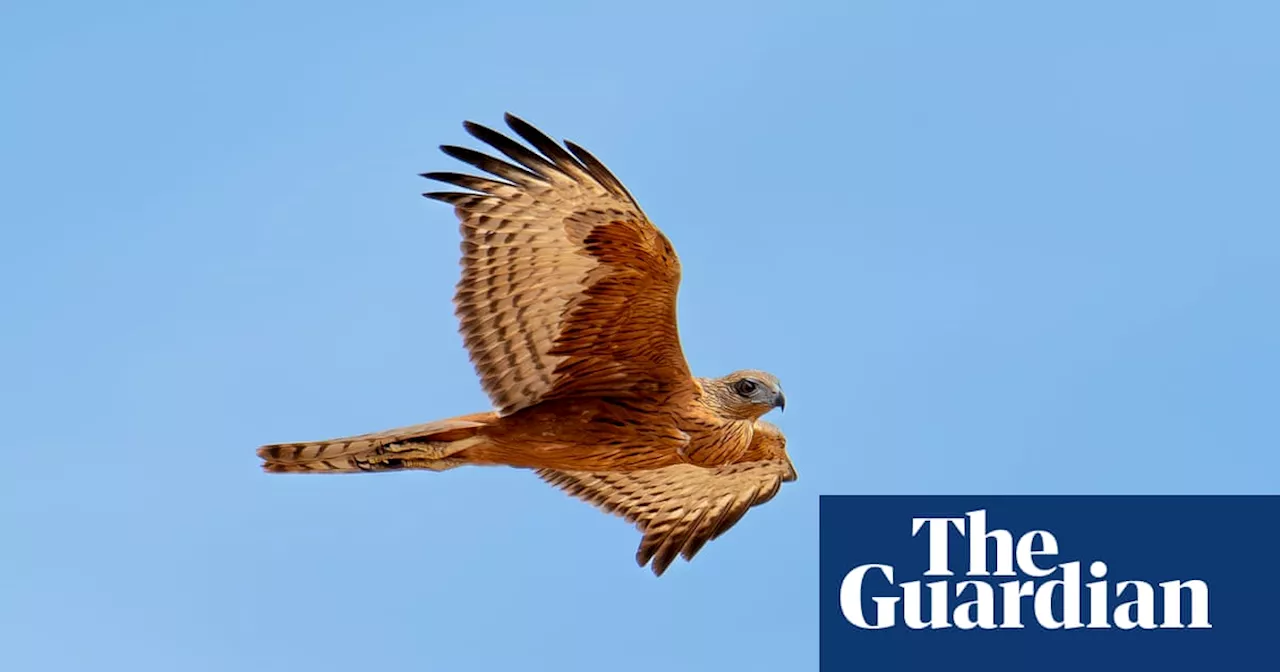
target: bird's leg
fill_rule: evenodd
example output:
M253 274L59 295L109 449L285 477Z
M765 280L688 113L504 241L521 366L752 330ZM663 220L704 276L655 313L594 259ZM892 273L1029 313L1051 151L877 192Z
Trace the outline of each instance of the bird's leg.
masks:
M436 471L442 471L462 465L467 460L449 457L462 449L458 442L440 441L415 441L411 440L387 444L371 454L355 459L360 468L372 471L396 469L422 469Z
M402 457L406 459L428 459L432 460L444 458L459 450L457 442L441 441L411 441L406 441L391 443L384 446L381 452L386 456L391 458Z
M689 463L692 461L688 453L688 448L691 442L691 438L690 435L680 430L677 430L680 438L675 447L676 453L682 462Z

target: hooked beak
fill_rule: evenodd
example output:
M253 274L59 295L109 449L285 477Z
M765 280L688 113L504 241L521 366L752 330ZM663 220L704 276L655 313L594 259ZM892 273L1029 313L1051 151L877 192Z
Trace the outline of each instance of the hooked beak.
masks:
M778 408L781 411L785 412L785 405L786 401L785 396L781 389L779 389L775 396L774 403L774 407Z

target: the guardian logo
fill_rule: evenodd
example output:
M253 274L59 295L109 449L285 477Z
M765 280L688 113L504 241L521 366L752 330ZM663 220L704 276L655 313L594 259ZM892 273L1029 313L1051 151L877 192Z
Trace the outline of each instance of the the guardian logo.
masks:
M910 629L1017 629L1037 626L1044 629L1151 629L1212 628L1209 618L1210 587L1203 579L1167 580L1153 585L1148 581L1128 579L1116 581L1108 576L1108 565L1103 559L1061 561L1058 539L1048 530L1031 530L1017 537L1006 529L988 529L986 509L968 511L963 517L912 517L909 536L926 539L928 548L926 577L947 577L934 580L907 580L890 564L862 564L845 573L839 587L839 607L846 621L859 629L878 630L905 626ZM956 570L951 566L952 544L968 544L964 580L956 580ZM1079 557L1065 549L1068 557Z

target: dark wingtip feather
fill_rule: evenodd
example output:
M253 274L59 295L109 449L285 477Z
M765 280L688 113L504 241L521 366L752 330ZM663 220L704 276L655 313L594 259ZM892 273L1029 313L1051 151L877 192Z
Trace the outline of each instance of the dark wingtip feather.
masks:
M487 132L485 131L493 132L491 129L484 125L473 121L468 120L463 122L463 126L466 131L473 136L477 136L477 134Z
M505 187L515 187L512 183L498 181L476 176L446 171L439 171L422 174L428 179L483 193L491 193L496 190Z
M479 153L474 150L459 146L446 144L439 145L439 150L451 157L466 162L470 162L465 158Z
M528 122L509 112L504 113L504 120L509 127L521 137L541 150L541 145L550 144L559 147L557 143L544 133Z
M681 551L681 556L687 561L691 561L710 539L707 535L693 535Z
M651 566L656 576L661 576L672 563L678 554L678 548L669 538L660 548L653 558Z
M590 175L590 171L576 158L557 142L531 124L508 112L504 114L504 119L510 128L522 138L554 163L562 170L570 173L577 172L581 174Z
M533 172L530 168L537 168L534 164L528 168L512 164L481 152L467 148L453 145L441 145L440 150L450 157L468 164L481 170L514 183L531 181L545 183L546 178ZM499 135L499 137L514 145L516 143ZM504 149L495 145L499 150Z
M653 550L650 550L646 555L642 561L638 554L637 558L638 564L642 567L648 565L655 577L663 576L670 563L669 559L666 563L661 562L658 558L653 557Z
M487 198L491 197L481 194L458 192L428 192L421 194L425 197L434 200L445 202L456 207L475 203Z
M468 134L487 143L486 138L501 134L487 126L476 122L466 121L463 125Z
M655 550L652 545L649 539L645 536L642 540L640 545L637 550L635 558L638 565L642 567L648 564Z
M655 576L662 576L678 554L678 548L672 548L668 553L669 539L646 536L642 541L636 553L637 564L642 567L648 565Z
M599 183L614 193L631 201L634 206L639 207L634 198L618 178L598 159L586 149L571 141L565 140L565 144L572 153L588 170Z
M466 126L469 133L474 137L492 147L530 171L539 174L544 179L552 172L563 172L554 163L505 135L484 125L469 122Z

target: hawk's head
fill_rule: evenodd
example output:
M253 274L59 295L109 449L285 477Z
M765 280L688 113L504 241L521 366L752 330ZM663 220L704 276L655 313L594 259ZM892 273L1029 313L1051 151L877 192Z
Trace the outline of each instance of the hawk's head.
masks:
M722 417L745 420L755 420L774 408L785 409L785 397L780 384L776 377L766 372L755 370L741 370L720 378L712 379L705 379L701 381L707 405L714 408Z

